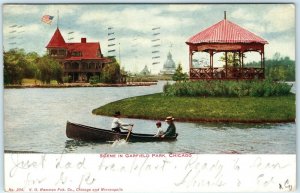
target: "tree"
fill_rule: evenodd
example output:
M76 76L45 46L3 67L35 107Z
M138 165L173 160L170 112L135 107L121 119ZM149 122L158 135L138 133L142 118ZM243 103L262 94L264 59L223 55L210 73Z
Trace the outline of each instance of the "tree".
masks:
M4 83L7 84L21 84L22 82L23 77L24 79L25 66L27 66L27 62L25 58L25 53L23 49L12 49L7 52L4 52Z
M182 65L183 64L179 63L174 74L173 73L172 79L175 81L186 81L188 79L188 75L187 73L183 73Z
M120 66L114 57L110 58L112 61L104 66L101 72L100 77L100 81L106 83L115 83L119 82L121 77L121 73Z
M36 78L37 80L37 72L38 70L37 65L37 61L39 57L39 55L35 52L29 52L31 53L27 53L25 56L26 62L27 60L27 65L24 70L24 76L27 78Z
M230 67L238 67L239 65L239 55L237 53L227 52L227 66ZM224 54L220 57L220 61L225 62L225 53L222 53ZM245 58L245 54L243 57Z
M40 80L44 83L50 84L51 79L56 80L57 80L58 83L62 83L63 82L62 78L63 74L63 70L60 64L54 59L47 55L45 55L37 60L38 75Z
M288 57L282 57L281 58L280 53L276 52L272 58L265 61L265 72L266 78L269 78L273 80L293 81L295 81L295 74L296 76L295 68L295 61L292 60ZM249 67L256 67L260 68L260 62L250 62L252 63L248 63L244 66Z

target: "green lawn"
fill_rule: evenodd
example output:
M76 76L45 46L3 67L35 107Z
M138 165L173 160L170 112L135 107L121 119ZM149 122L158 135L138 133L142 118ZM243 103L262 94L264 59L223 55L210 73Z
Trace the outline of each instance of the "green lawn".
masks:
M163 96L162 93L157 94L135 97L125 99L113 102L93 110L93 114L109 116L113 115L115 111L121 111L124 117L162 120L167 116L171 115L175 117L177 121L203 122L206 121L237 122L294 122L295 120L296 107L295 102L295 95L291 94L287 96L273 97L243 97L239 98L233 97L185 97Z
M25 85L30 85L41 84L43 83L39 80L35 79L28 79L24 78L22 81L22 84ZM51 80L50 83L52 85L57 85L57 81L55 80Z

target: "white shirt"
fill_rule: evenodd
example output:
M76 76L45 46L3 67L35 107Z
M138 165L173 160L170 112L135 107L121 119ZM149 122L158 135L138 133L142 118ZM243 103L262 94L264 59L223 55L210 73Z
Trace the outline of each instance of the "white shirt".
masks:
M160 127L159 127L156 134L153 136L157 137L163 135L164 133L163 129Z
M111 123L111 128L118 128L119 127L123 129L127 129L122 126L128 126L128 124L127 123L123 123L120 119L116 117L115 119L114 117L112 124Z

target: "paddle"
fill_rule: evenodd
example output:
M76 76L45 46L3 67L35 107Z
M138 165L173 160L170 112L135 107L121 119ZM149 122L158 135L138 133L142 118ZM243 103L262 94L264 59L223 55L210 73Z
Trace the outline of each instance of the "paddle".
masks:
M129 130L126 138L126 142L128 142L129 137L133 127L133 125L131 125L131 130Z

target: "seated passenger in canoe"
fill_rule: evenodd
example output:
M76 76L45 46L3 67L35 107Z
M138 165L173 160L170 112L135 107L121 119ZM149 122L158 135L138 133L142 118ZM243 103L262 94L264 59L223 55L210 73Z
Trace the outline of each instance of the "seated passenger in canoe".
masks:
M167 137L175 136L176 134L176 128L174 122L174 118L172 116L168 116L170 117L167 117L165 121L166 121L169 126L168 127L165 133L161 136L162 138Z
M120 111L116 111L118 112L115 112L114 116L115 118L113 120L111 127L112 130L116 132L121 132L121 129L131 131L132 129L133 124L131 124L125 123L120 120L121 115ZM125 127L130 126L132 127L127 128Z
M161 123L159 120L157 123L156 121L157 133L153 136L156 137L161 137L164 133L162 128L161 127Z

